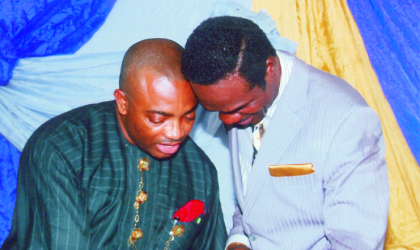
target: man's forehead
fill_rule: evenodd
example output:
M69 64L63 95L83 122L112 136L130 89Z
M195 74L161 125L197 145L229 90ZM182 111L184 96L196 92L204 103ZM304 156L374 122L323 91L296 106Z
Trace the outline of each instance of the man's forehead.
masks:
M203 107L211 111L216 111L229 112L233 110L242 105L236 97L235 92L231 91L231 92L221 89L217 88L213 88L206 90L206 86L202 87L194 88L200 103L204 106Z
M143 68L142 70L138 70L132 73L130 78L131 84L134 88L133 88L136 95L142 96L142 98L152 95L169 95L177 89L176 85L176 81L172 75L164 74L155 70L152 68Z
M200 97L205 97L209 95L218 95L222 98L228 96L234 96L240 94L246 95L250 90L250 85L243 77L235 75L230 75L212 84L206 85L194 83L191 83L194 92Z
M167 117L171 117L176 115L178 115L174 113L174 111L170 105L166 110L165 107L157 106L150 107L149 105L148 109L145 110L146 113L153 114L157 114L162 115ZM198 105L198 103L191 103L191 105L184 105L183 108L185 108L184 112L180 115L183 115L191 113L195 111Z
M179 81L170 79L164 76L161 76L150 80L144 87L138 89L137 101L141 103L143 110L151 114L160 114L166 116L175 116L188 113L195 109L197 104L197 100L188 82L184 80Z

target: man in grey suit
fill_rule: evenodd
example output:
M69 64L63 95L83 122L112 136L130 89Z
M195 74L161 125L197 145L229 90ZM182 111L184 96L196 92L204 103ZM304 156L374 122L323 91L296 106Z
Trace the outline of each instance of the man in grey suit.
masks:
M246 19L226 16L208 19L199 25L188 38L182 58L182 72L189 81L200 102L206 109L219 112L219 118L224 122L228 129L238 206L233 218L234 225L229 235L226 249L383 249L388 214L389 191L384 142L380 122L374 111L370 109L360 94L345 81L308 65L289 53L274 50L263 31L256 24Z

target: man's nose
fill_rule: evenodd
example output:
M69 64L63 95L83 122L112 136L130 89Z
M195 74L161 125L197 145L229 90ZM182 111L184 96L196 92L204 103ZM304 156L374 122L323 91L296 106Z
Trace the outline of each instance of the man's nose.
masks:
M168 126L166 129L166 136L168 139L177 140L181 139L184 135L184 130L183 132L182 126L180 121L176 120L177 121L173 121L166 126Z
M229 114L220 113L219 111L219 118L224 124L229 125L234 124L240 122L241 118L242 118L241 114L237 113Z

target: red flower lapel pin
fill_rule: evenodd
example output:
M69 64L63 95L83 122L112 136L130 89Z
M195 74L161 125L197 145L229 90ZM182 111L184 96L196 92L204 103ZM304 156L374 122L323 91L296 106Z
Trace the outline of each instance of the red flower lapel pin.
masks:
M198 200L192 200L188 202L182 207L173 215L173 219L182 222L189 222L195 219L201 215L202 214L203 216L205 212L204 209L204 204L202 201Z
M190 222L194 220L195 220L198 225L201 221L200 215L204 215L205 213L204 206L204 202L203 202L199 200L192 200L188 202L177 211L176 211L174 215L173 214L174 226L170 233L170 237L166 243L166 245L165 250L167 250L169 246L170 242L174 240L174 236L181 236L185 229L183 225L176 225L178 221L181 222Z

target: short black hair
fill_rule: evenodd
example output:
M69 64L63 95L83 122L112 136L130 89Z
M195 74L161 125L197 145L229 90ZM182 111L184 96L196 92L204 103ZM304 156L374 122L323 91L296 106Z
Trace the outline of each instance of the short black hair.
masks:
M256 86L264 90L266 86L265 76L266 74L266 61L269 56L276 56L276 52L263 31L252 21L244 18L228 16L210 18L202 22L193 32L187 40L182 56L182 60L181 69L186 79L194 83L204 85L211 85L223 79L229 74L239 73L250 85L250 90Z

